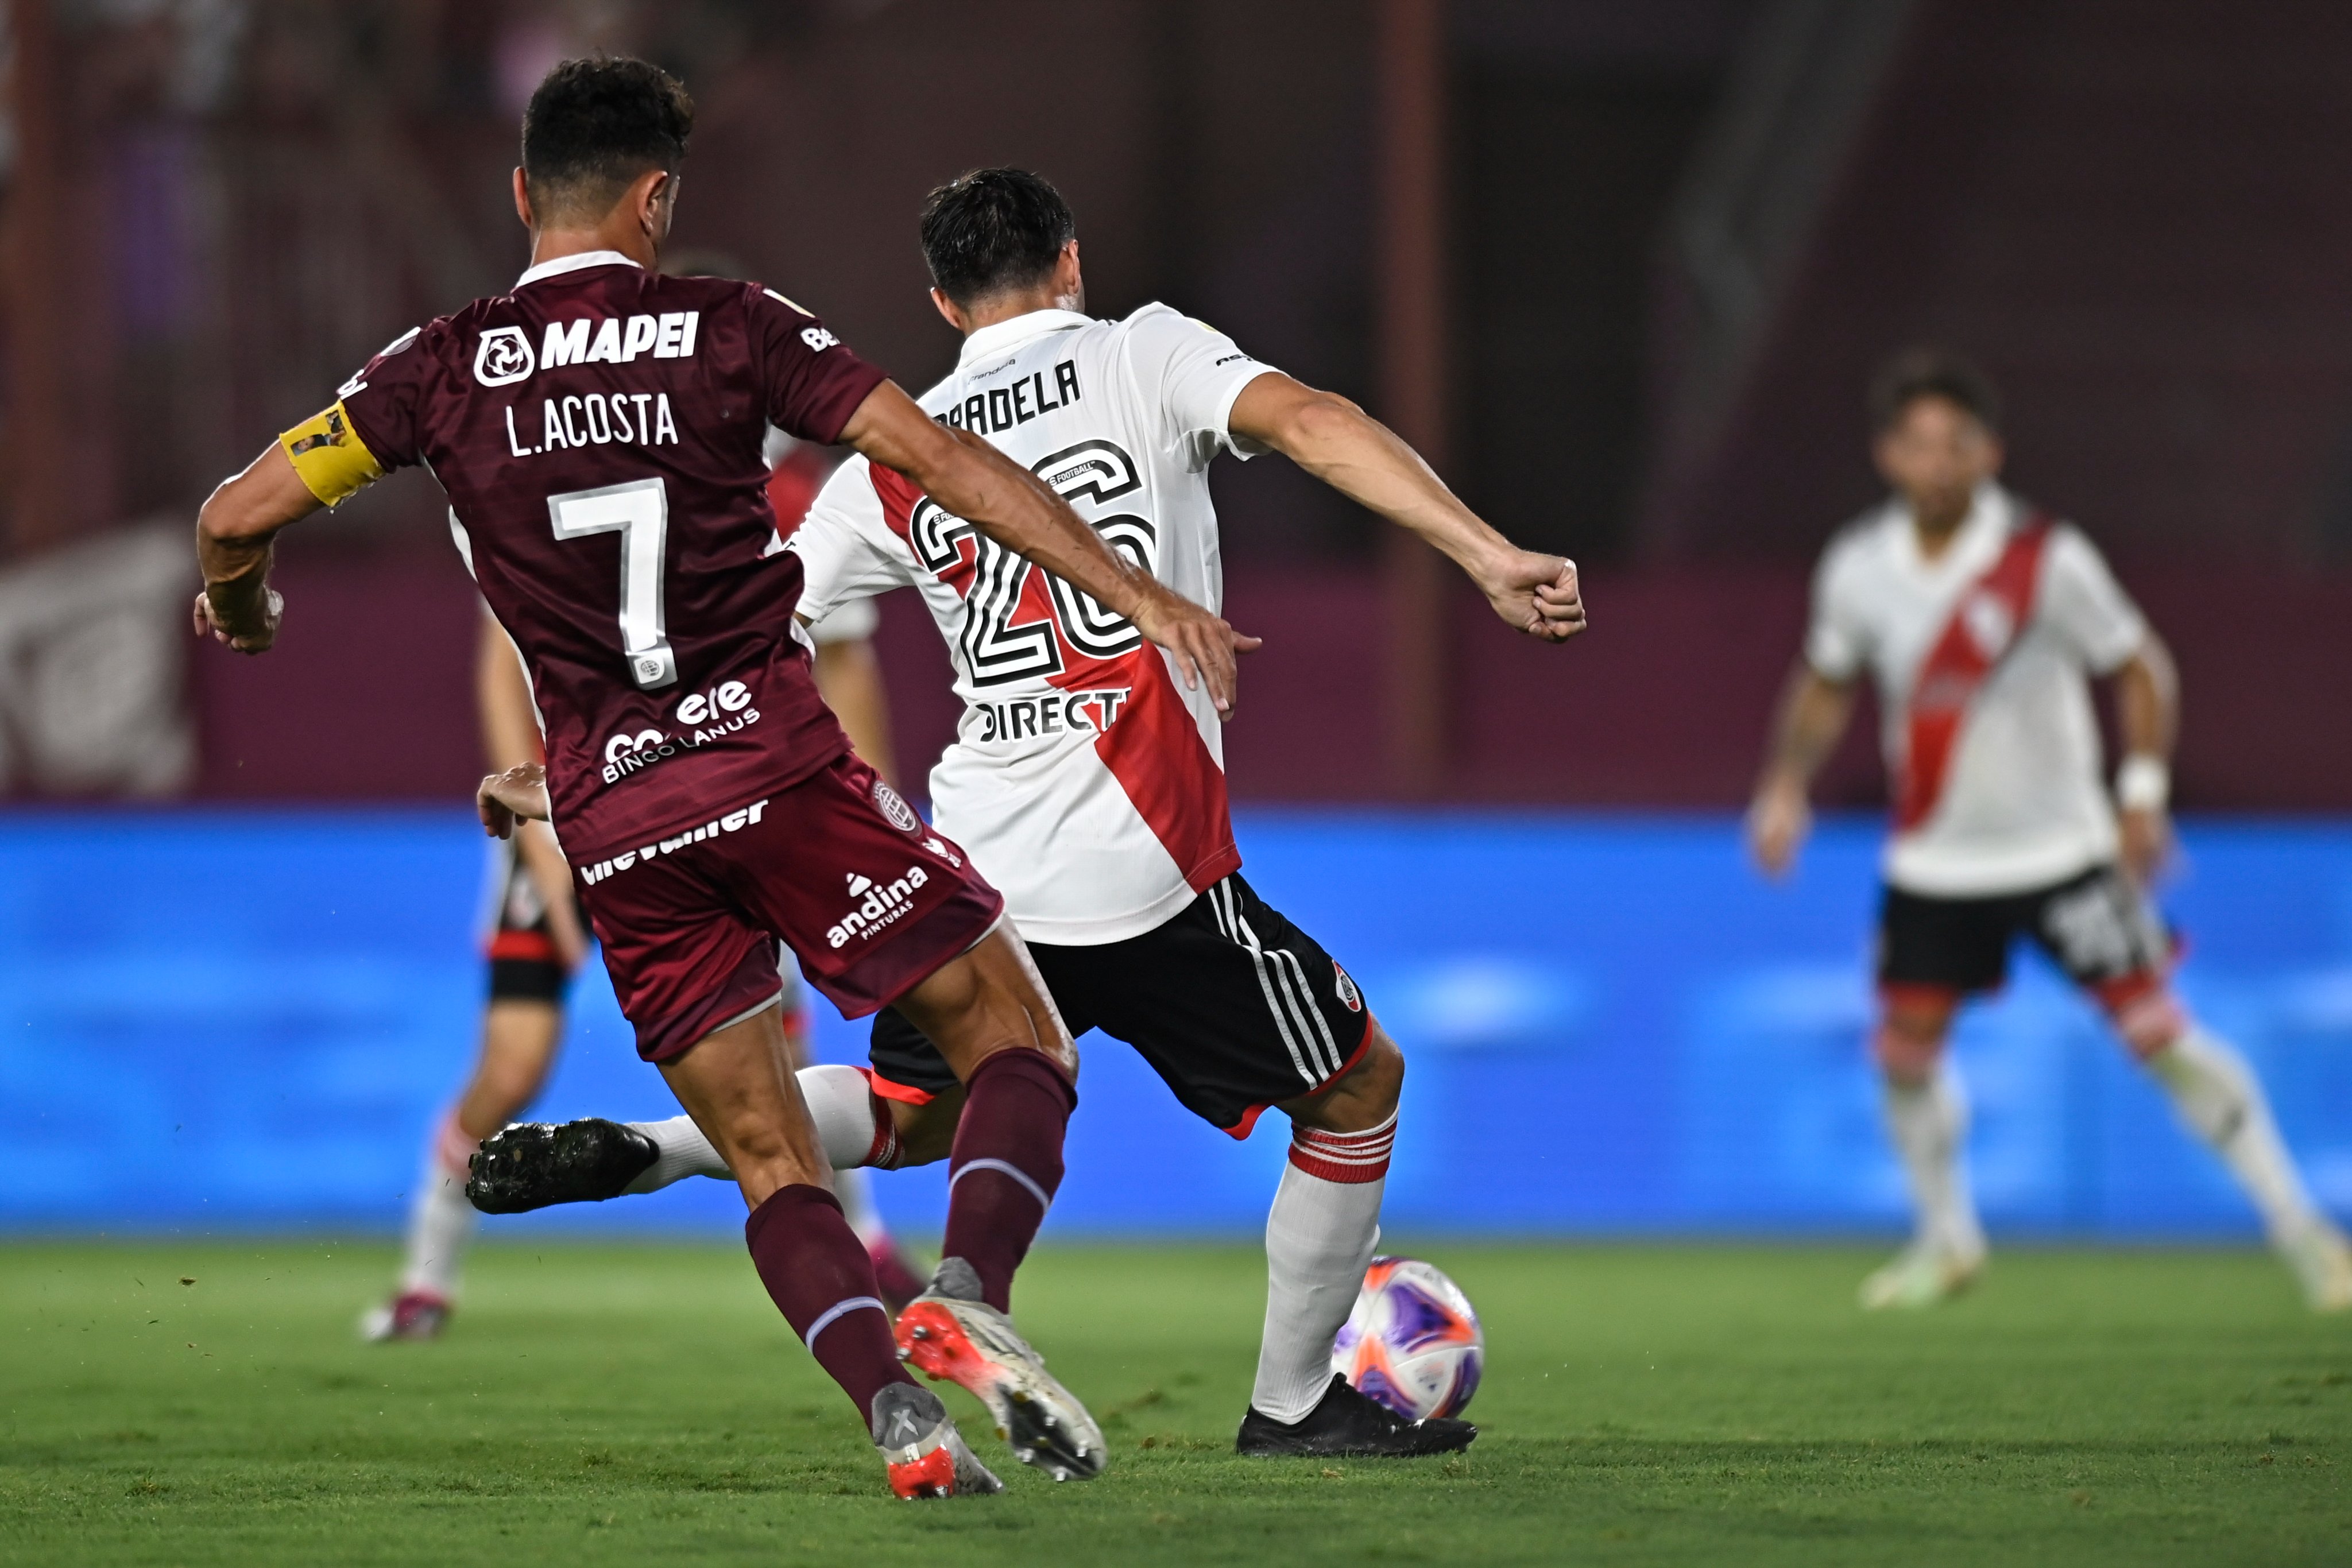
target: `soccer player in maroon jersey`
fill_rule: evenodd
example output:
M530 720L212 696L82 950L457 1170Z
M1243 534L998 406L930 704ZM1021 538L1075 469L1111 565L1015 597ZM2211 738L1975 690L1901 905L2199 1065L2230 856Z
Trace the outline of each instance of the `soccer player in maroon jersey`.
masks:
M198 628L250 654L272 645L284 605L266 581L276 532L397 466L426 464L450 497L453 534L491 609L524 655L545 735L546 762L486 779L478 800L485 826L503 838L521 817L548 816L564 846L637 1045L728 1161L751 1208L746 1240L764 1285L813 1354L859 1408L902 1496L998 1490L931 1394L901 1370L867 1257L843 1218L776 1020L778 938L794 948L807 978L853 1017L892 1004L936 1041L966 1086L944 1246L983 1286L955 1314L973 1347L1012 1380L1020 1457L1061 1478L1097 1474L1104 1458L1099 1430L1011 1327L1005 1291L1062 1176L1062 1134L1075 1102L1076 1049L992 890L855 756L815 692L793 613L803 585L798 558L776 551L761 447L766 429L850 446L916 484L988 535L1129 619L1229 712L1236 651L1254 644L1107 547L1054 492L975 436L937 423L805 310L756 284L657 275L693 114L683 86L644 61L565 61L539 86L526 112L513 196L531 240L531 265L512 289L403 335L340 389L338 402L285 434L206 501L199 523ZM850 941L827 941L855 907L870 910Z

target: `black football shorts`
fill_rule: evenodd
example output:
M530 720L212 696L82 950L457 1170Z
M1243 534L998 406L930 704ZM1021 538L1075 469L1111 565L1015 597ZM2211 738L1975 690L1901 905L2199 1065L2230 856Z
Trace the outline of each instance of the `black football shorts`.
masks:
M1133 938L1095 946L1030 945L1030 951L1074 1038L1095 1028L1136 1048L1187 1109L1236 1138L1245 1137L1265 1107L1322 1089L1353 1065L1370 1041L1371 1015L1354 981L1312 937L1263 901L1236 873L1220 881L1165 924ZM880 1092L898 1088L926 1100L958 1082L932 1043L892 1008L876 1016L869 1059Z
M1969 994L1998 989L2006 980L2010 949L2020 936L2035 942L2078 986L2104 995L2125 984L2161 975L2172 958L2172 937L2150 898L2116 866L2107 863L2051 886L2016 894L1955 898L1922 895L1890 886L1885 890L1878 942L1878 981L1883 988L1927 987Z

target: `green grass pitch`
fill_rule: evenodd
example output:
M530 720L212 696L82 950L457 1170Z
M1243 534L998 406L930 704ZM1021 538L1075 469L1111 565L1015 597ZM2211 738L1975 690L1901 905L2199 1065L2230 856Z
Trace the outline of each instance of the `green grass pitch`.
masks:
M734 1247L488 1244L449 1337L434 1346L362 1346L351 1324L390 1276L388 1248L306 1241L0 1246L0 1561L11 1563L2352 1563L2352 1322L2311 1319L2270 1261L2250 1251L2006 1251L1974 1297L1928 1315L1865 1318L1848 1304L1872 1254L1849 1249L1429 1245L1482 1307L1491 1342L1476 1448L1454 1461L1326 1464L1237 1460L1229 1443L1247 1396L1261 1301L1261 1260L1248 1248L1045 1245L1024 1274L1016 1304L1030 1333L1104 1421L1115 1455L1104 1479L1058 1488L1012 1462L963 1395L946 1396L1010 1486L1006 1496L915 1506L893 1501L845 1403L793 1342Z

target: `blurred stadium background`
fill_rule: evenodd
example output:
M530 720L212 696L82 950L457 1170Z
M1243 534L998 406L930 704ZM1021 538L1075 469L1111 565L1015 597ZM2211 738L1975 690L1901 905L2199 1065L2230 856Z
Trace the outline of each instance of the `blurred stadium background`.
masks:
M553 60L593 47L648 54L684 74L702 109L676 243L724 252L803 300L911 388L951 363L911 235L920 193L964 166L1014 162L1052 176L1076 204L1097 314L1162 297L1396 423L1502 528L1582 563L1595 630L1559 654L1517 642L1436 564L1277 461L1220 469L1231 618L1265 636L1227 750L1253 879L1351 964L1415 1060L1390 1210L1415 1232L1829 1232L1895 1228L1902 1209L1860 1048L1878 769L1861 724L1828 781L1841 820L1793 886L1767 887L1741 862L1735 826L1821 542L1872 497L1859 399L1869 366L1900 341L1934 337L1977 355L2007 389L2015 484L2089 528L2181 656L2188 716L2177 773L2189 850L2172 901L2194 942L2186 988L2256 1061L2330 1207L2352 1198L2352 10L2319 0L1405 0L779 1L9 0L0 194L0 1084L16 1173L0 1192L8 1231L394 1226L425 1126L469 1060L477 1029L474 599L423 473L383 485L289 543L281 647L252 663L186 637L194 504L399 330L509 283L524 256L504 190L521 101ZM2011 1231L2105 1237L2252 1233L2225 1183L2053 980L2033 969L1964 1034L1988 1214ZM1056 1228L1245 1234L1261 1223L1278 1141L1240 1149L1182 1116L1120 1047L1096 1043ZM667 1102L593 974L546 1113L657 1113ZM953 726L943 657L918 604L891 600L878 638L913 784ZM732 1228L738 1200L709 1184L537 1226ZM919 1230L940 1212L936 1177L884 1177L884 1206ZM824 1053L854 1057L860 1036L826 1017Z

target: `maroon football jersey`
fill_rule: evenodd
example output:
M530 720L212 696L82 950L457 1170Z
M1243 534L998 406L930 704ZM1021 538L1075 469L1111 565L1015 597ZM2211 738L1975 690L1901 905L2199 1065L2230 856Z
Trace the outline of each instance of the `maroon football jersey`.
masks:
M792 617L803 587L798 556L778 552L761 447L766 425L827 444L883 378L798 306L752 283L651 274L614 253L598 252L532 267L509 294L486 298L394 342L340 391L352 430L383 469L424 462L449 495L453 533L489 606L523 653L543 724L554 823L574 862L645 843L807 776L842 753L847 741L819 697Z

